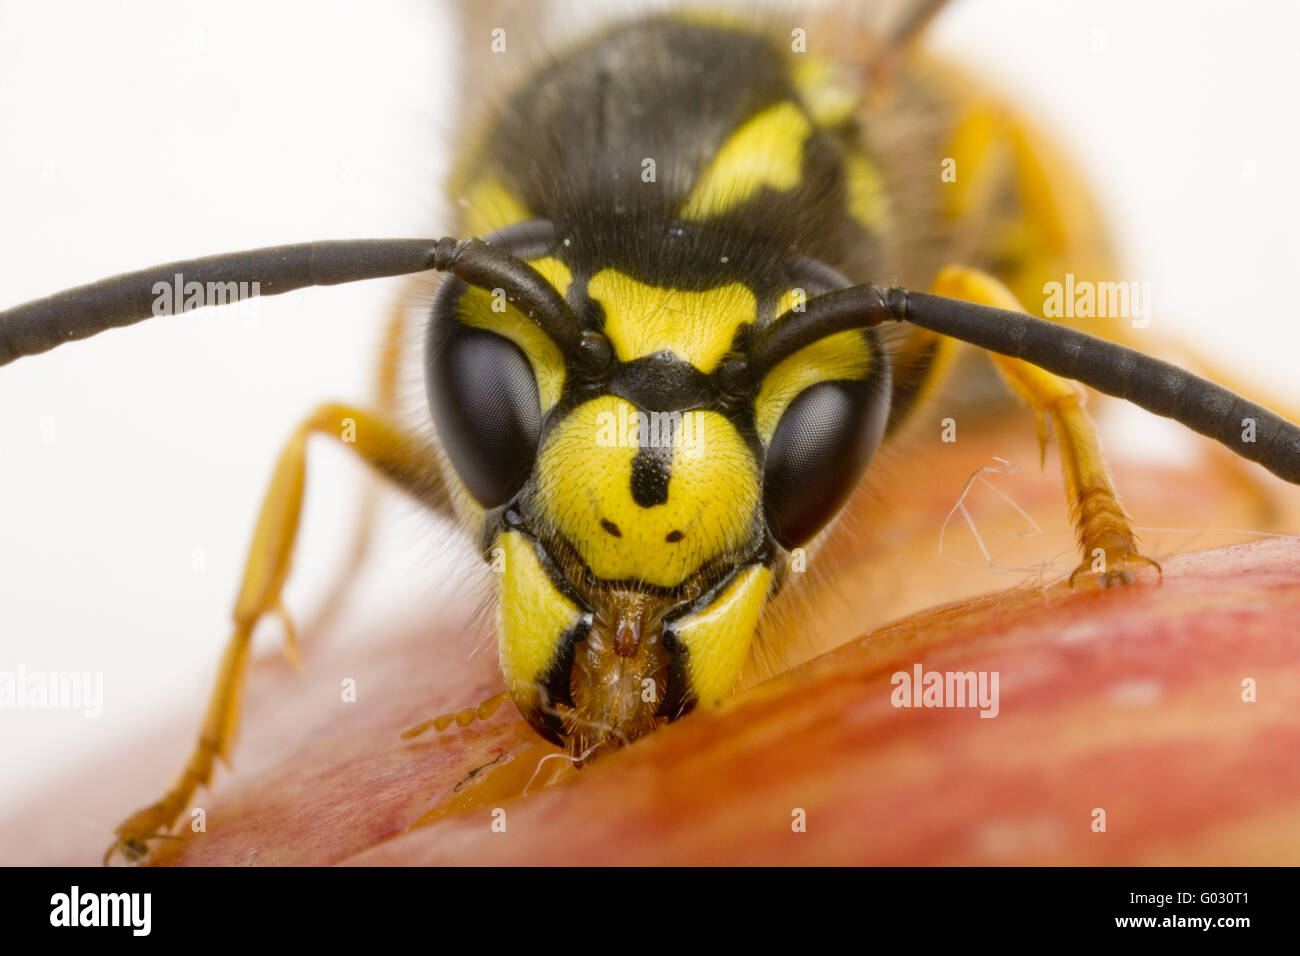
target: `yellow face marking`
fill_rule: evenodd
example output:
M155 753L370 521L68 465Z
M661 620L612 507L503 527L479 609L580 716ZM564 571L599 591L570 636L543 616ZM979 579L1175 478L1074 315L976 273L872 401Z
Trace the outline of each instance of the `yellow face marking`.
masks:
M465 229L469 236L484 236L506 226L533 218L527 207L494 176L485 176L472 181L460 203L465 209Z
M770 443L780 418L792 401L809 386L825 381L865 379L873 361L869 348L860 331L850 330L826 337L807 346L782 361L763 378L755 405L756 429L765 445ZM778 316L786 307L778 305ZM781 302L788 301L789 293Z
M888 194L882 177L877 167L864 153L854 150L845 157L845 173L847 181L849 213L859 224L872 231L880 232L887 228L888 208Z
M529 264L537 271L554 287L561 297L565 297L572 282L572 274L568 267L557 258L549 256L537 259L529 260Z
M673 625L673 630L688 652L687 665L692 689L703 705L715 704L732 693L750 651L759 615L765 603L771 579L771 570L761 565L755 565L741 572L713 603L695 615L685 618Z
M858 92L832 62L823 57L801 56L791 72L791 78L803 103L817 125L823 128L838 127L851 119L859 103Z
M591 277L587 293L604 307L606 318L604 329L620 361L626 362L667 349L706 373L710 373L729 349L740 326L752 323L757 316L757 300L750 288L738 282L703 291L686 291L646 285L615 269L605 268Z
M562 394L565 378L565 367L562 354L557 346L537 325L512 305L485 289L469 286L462 295L458 304L458 317L466 325L500 334L518 346L530 362L538 387L541 410L543 415L554 406ZM529 262L561 295L565 295L572 280L571 273L563 263L551 256ZM504 311L494 311L493 307L499 301L504 304Z
M537 682L543 678L553 661L562 637L579 624L583 612L556 588L539 559L530 540L517 532L508 531L498 535L492 560L503 562L498 610L498 638L501 670L512 696L517 702L535 700Z
M803 146L813 129L808 118L796 103L785 101L770 107L744 123L718 150L683 206L680 215L689 221L702 221L725 214L754 197L765 186L784 193L799 184L802 173Z
M677 587L709 561L737 551L749 540L751 524L760 501L759 468L745 441L725 417L709 410L662 414L676 416L666 502L646 508L634 501L631 488L632 466L642 439L666 431L622 398L602 395L576 408L551 432L539 454L539 505L543 519L570 543L595 576L609 581L636 581L660 587Z

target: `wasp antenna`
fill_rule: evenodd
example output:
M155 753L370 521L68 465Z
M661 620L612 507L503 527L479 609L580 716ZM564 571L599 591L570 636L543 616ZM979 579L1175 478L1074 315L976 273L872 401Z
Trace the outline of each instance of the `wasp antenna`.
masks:
M1300 427L1264 407L1228 389L1174 365L1125 346L1019 312L996 309L939 296L890 290L892 310L898 318L998 353L1020 359L1173 420L1219 442L1246 459L1257 462L1282 479L1300 485Z
M758 377L785 358L821 337L854 328L871 328L888 319L907 322L978 347L1024 361L1177 422L1219 442L1241 457L1254 461L1288 482L1300 484L1300 428L1272 411L1202 377L1128 347L1017 311L1005 310L941 296L863 285L831 292L809 300L801 313L789 312L777 319L757 338L750 359Z
M897 300L900 290L885 290L873 285L860 285L837 290L810 298L801 311L790 311L777 318L756 335L749 352L748 363L751 375L756 382L780 362L805 347L827 336L848 330L868 328L897 317L894 312L902 303L896 300L891 308L890 296Z
M440 249L444 258L452 253L451 240L422 240L325 241L278 246L172 262L90 283L0 312L0 364L155 316L183 311L184 289L189 283L210 284L246 283L258 295L274 295L313 285L329 285L423 271L433 268ZM170 293L178 282L183 293L179 302Z
M451 258L438 267L470 284L486 290L503 292L509 302L517 307L544 331L566 355L576 358L584 354L583 340L577 319L565 300L550 283L532 266L503 249L481 239L472 239L462 243L450 253Z
M152 317L184 311L190 288L221 289L220 294L200 295L195 306L226 303L242 297L225 292L232 284L255 295L276 295L306 287L339 284L434 270L450 272L468 283L493 291L499 290L544 330L569 356L583 355L582 340L575 316L555 289L532 267L499 248L478 239L387 239L322 241L279 246L178 261L112 277L0 311L0 365L111 329L130 325Z

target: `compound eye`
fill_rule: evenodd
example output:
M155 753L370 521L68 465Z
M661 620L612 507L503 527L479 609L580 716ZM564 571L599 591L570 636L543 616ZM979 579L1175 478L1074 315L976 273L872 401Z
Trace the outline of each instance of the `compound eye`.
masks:
M426 384L430 410L444 451L471 496L486 509L506 504L519 492L533 468L538 446L541 415L538 387L529 361L519 347L501 335L464 325L444 313L431 322L426 355Z
M840 380L817 383L802 391L782 413L767 450L764 479L764 507L769 528L776 541L787 550L806 543L840 511L856 487L880 440L886 421L889 402L876 375L864 380Z

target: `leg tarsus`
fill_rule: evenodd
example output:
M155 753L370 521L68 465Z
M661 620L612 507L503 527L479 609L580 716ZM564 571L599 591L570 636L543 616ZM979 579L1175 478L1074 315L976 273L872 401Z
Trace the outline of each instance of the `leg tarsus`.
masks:
M277 598L274 606L274 610L280 620L283 632L284 642L284 654L294 668L298 670L302 670L303 664L298 647L297 632L281 598Z
M1163 577L1162 566L1155 560L1144 555L1134 548L1123 548L1118 550L1108 551L1098 557L1085 557L1070 575L1068 582L1071 587L1094 585L1101 589L1134 584L1136 573L1153 567L1159 579ZM1101 568L1096 566L1100 560Z
M199 740L182 772L160 801L131 815L115 831L116 838L106 854L106 862L118 851L129 861L138 862L148 854L148 841L166 836L190 802L197 788L208 784L217 758L227 765L236 736L251 633L260 620L271 613L279 616L284 627L286 655L298 666L297 634L281 601L281 590L289 571L305 487L305 446L310 434L330 435L421 501L433 500L441 488L436 457L428 443L402 430L381 417L349 405L323 404L299 425L282 450L261 507L234 612L235 631L228 642L203 721Z
M132 814L116 828L114 841L105 854L106 865L116 850L129 862L136 863L147 857L149 840L174 836L170 832L176 820L188 805L197 789L209 783L217 758L228 767L237 728L240 699L252 625L237 625L226 648L197 742L181 773L159 801Z
M1120 502L1097 437L1095 426L1084 409L1085 394L1080 386L1026 362L992 353L989 357L1011 389L1028 403L1035 415L1041 457L1045 461L1049 418L1057 436L1067 500L1083 560L1069 577L1071 586L1085 579L1104 587L1132 584L1135 571L1145 566L1160 567L1155 561L1140 554L1133 522ZM1025 311L1010 291L995 278L972 269L952 265L942 270L931 289L938 294L1005 309Z
M447 729L454 721L458 727L463 728L476 721L485 721L491 718L498 708L508 697L508 693L502 692L484 701L475 707L465 708L455 712L446 713L424 721L401 733L401 739L411 739L421 735L431 728L440 733Z

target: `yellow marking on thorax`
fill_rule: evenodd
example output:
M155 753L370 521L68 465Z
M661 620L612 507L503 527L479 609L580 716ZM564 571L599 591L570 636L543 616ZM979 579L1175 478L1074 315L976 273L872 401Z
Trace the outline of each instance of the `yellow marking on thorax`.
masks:
M507 226L533 218L532 214L523 202L506 188L504 184L494 176L485 176L472 181L460 203L465 209L465 230L469 236L482 237Z
M707 706L716 704L732 692L749 655L759 615L765 603L771 579L771 570L761 565L756 565L741 572L710 606L674 625L674 632L687 650L687 664L691 687L701 703Z
M582 611L557 589L539 559L530 540L517 532L510 531L499 534L494 545L500 549L503 568L498 615L499 654L502 673L513 696L518 700L521 692L526 698L533 693L529 686L543 677L554 659L561 638L579 622Z
M744 123L718 150L682 207L681 216L689 221L702 221L725 214L756 196L764 186L784 193L798 185L802 175L803 146L813 130L810 121L797 104L785 100L768 108Z
M757 315L757 298L748 287L738 282L703 291L687 291L646 285L615 269L607 268L591 276L587 293L604 307L606 319L604 329L620 361L627 362L664 350L670 350L706 373L710 373L729 349L740 326L752 323Z
M860 331L848 330L816 341L783 360L763 378L755 404L755 422L758 433L764 444L769 444L782 415L788 407L806 388L821 382L839 380L864 380L872 367L872 352ZM793 298L788 292L776 307L778 316L785 312Z
M799 57L790 74L801 100L816 124L820 127L829 129L841 126L851 119L860 102L859 90L852 85L844 71L831 61L822 57L804 55Z
M631 488L632 465L642 439L635 406L619 397L604 395L578 406L551 432L538 456L538 503L546 522L569 542L596 577L612 581L631 580L668 588L680 585L708 561L735 551L747 542L760 497L760 476L757 462L733 424L719 413L702 410L661 414L674 416L671 469L666 502L647 508L635 503ZM647 433L664 435L663 426L655 426ZM619 531L616 537L601 522L609 522ZM678 541L666 540L675 532L681 532Z
M867 155L855 149L849 152L843 160L848 191L849 213L860 225L878 234L888 229L888 193L882 176L878 168Z
M549 411L561 397L565 379L564 359L558 347L536 324L511 304L505 302L505 311L495 312L492 307L498 299L491 291L469 286L460 298L457 314L464 324L499 334L513 342L523 351L531 366L537 383L542 414ZM572 280L571 273L563 263L551 256L529 262L563 297L566 293Z

